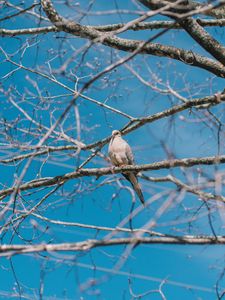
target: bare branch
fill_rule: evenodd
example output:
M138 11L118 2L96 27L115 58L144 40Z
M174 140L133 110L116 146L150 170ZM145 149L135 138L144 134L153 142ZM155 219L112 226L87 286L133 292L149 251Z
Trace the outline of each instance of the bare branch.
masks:
M67 251L87 251L94 248L98 247L102 247L120 245L126 245L133 244L137 245L144 244L163 244L186 245L225 245L225 237L221 236L217 236L217 238L209 236L183 236L181 237L175 236L173 237L152 237L154 238L146 237L138 238L134 237L130 238L118 238L107 240L88 240L80 242L74 243L50 244L24 245L0 245L0 256L10 256L18 254L23 254L39 252L44 252Z
M133 52L139 49L138 53L148 54L172 58L197 67L203 68L217 75L217 76L224 77L225 71L224 67L221 64L207 58L194 53L173 47L160 45L162 44L144 43L139 41L123 39L116 37L112 35L107 35L87 26L83 26L77 23L72 22L65 19L58 14L54 8L50 0L43 0L42 5L46 13L51 21L58 29L80 37L90 39L95 42L101 43L108 46L121 50L129 52Z
M112 169L111 167L105 168L80 169L78 171L65 174L54 177L43 178L31 181L26 183L19 186L19 190L22 191L35 188L47 186L51 186L57 184L62 184L69 180L86 176L95 176L99 177L105 175L116 174L127 171L146 171L153 170L168 169L178 167L185 167L187 168L200 165L211 165L225 163L225 155L223 156L216 156L200 158L189 158L181 159L167 160L150 164L133 166L115 167ZM0 195L1 199L6 196L9 195L15 191L15 187L13 187L0 191ZM224 196L215 195L211 194L211 199L219 200L220 201L225 202Z
M13 36L39 34L43 34L51 32L60 32L60 30L55 26L48 26L44 27L33 28L23 29L6 29L0 28L0 35L5 36ZM149 30L158 29L166 29L164 28L173 29L183 29L181 25L172 21L153 21L151 22L141 22L131 26L128 30L130 30L137 31L151 29ZM202 19L196 19L196 22L203 27L217 27L215 26L224 27L225 25L225 20L224 18L216 20L212 19L208 20ZM99 31L102 32L109 32L114 31L120 29L124 27L124 24L120 23L116 24L114 24L94 26L89 26L89 27Z

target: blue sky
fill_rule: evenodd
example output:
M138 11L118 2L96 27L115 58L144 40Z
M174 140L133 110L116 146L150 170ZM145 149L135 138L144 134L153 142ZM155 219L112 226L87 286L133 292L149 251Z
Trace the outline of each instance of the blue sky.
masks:
M83 253L45 253L30 255L20 255L9 258L1 258L0 271L0 298L9 299L12 292L19 300L19 293L24 294L29 299L40 299L39 291L43 284L43 299L132 299L128 284L130 279L133 293L139 294L158 289L160 282L165 281L162 289L167 299L179 300L194 299L215 299L215 285L224 267L224 246L215 246L138 245L132 252L122 267L112 275L111 271L126 249L122 246L99 248ZM131 205L131 195L128 189L120 188L116 180L110 183L111 179L121 178L120 174L98 178L86 177L81 180L71 180L47 199L37 212L38 215L54 220L110 227L116 227L129 214ZM179 158L214 155L218 153L217 140L217 127L207 122L207 117L203 111L194 110L182 112L173 118L167 118L144 126L125 137L134 150L137 163L149 163L166 159L170 153ZM1 52L0 59L1 87L10 94L13 100L36 121L47 127L61 114L72 98L69 91L50 81L27 70L17 70L6 77L4 76L16 68L10 63L4 61L5 57ZM124 65L94 83L91 88L86 91L86 95L136 117L148 116L180 103L174 96L162 94L142 84ZM37 36L1 37L1 46L7 54L13 54L11 60L44 73L50 74L48 62L50 62L52 70L56 70L82 46L88 41L62 33L49 33ZM203 97L224 89L222 80L201 69L195 68L163 58L148 55L135 57L129 64L147 80L154 83L155 75L162 84L168 83L185 97ZM74 242L97 238L103 238L107 232L71 226L54 225L31 214L16 230L11 226L1 238L1 243L26 244ZM206 208L198 198L187 192L180 203L178 195L176 201L158 221L153 230L169 234L211 234ZM9 147L14 141L29 145L36 145L39 139L37 127L25 119L23 114L10 101L9 97L1 93L1 122L0 151L1 159L22 153L21 149ZM81 122L81 141L88 144L109 136L113 129L121 129L128 121L123 117L80 98L77 101ZM81 55L77 55L68 66L65 74L56 74L57 80L74 89L75 75L86 78L80 80L80 86L98 71L127 54L99 45L95 45L89 48L83 60ZM72 151L64 151L35 159L30 166L24 178L25 182L36 178L54 176L71 172L91 154L83 151L76 157ZM155 41L162 43L193 50L201 54L206 55L189 37L182 32L175 31L167 33ZM167 195L157 200L135 217L132 224L136 228L140 228L148 222L167 199ZM12 186L16 176L20 176L26 161L17 164L1 165L1 185ZM135 15L88 16L82 19L83 24L99 25L131 20ZM163 183L157 184L141 180L146 201L167 189L176 190L173 184ZM1 23L1 27L11 29L39 26L36 19L21 16ZM24 200L18 203L18 209L33 207L50 189L35 190L23 194ZM130 1L116 2L94 1L93 11L121 8L132 10L137 8ZM212 167L200 167L197 172L188 171L185 176L182 169L171 170L172 174L182 179L187 175L194 178L201 177L205 172L212 176L216 168ZM68 136L76 138L76 121L74 109L71 109L62 126ZM217 233L223 235L224 225L217 206L211 202L213 225ZM130 32L122 35L127 38L146 39L156 31ZM57 3L60 13L76 20L77 13L73 9ZM101 158L95 158L85 167L101 167L110 165ZM63 139L50 138L45 144L55 146L71 144ZM223 104L210 110L223 121ZM149 176L162 176L170 174L169 170L146 172ZM218 40L223 36L223 29L210 30ZM156 300L161 299L159 293L152 293L144 298ZM7 131L4 121L16 125ZM107 145L100 151L107 156ZM91 280L97 280L97 285L89 286ZM83 1L83 10L87 7L89 1ZM225 287L224 279L220 283L221 288ZM29 45L23 54L24 44ZM224 138L221 134L221 144L224 145ZM2 16L10 11L5 8ZM26 1L26 7L32 2ZM29 133L24 132L29 127ZM130 185L120 180L126 186Z

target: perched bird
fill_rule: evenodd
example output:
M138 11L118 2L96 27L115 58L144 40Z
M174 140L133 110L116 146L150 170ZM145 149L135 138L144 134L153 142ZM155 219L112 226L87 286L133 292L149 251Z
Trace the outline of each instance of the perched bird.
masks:
M134 165L134 159L132 151L130 147L127 142L123 139L122 139L120 131L116 130L112 130L112 137L109 144L109 148L108 150L109 156L111 161L114 166L119 166ZM122 173L122 174L131 184L138 196L143 205L144 205L144 199L140 186L138 182L137 176L136 176L138 172L132 171L127 171Z

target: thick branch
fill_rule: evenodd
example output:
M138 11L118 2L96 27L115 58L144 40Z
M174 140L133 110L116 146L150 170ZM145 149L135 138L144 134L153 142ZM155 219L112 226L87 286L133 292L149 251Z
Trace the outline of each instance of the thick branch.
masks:
M11 256L17 254L22 254L40 252L70 251L87 251L94 248L101 247L121 245L136 244L167 244L190 245L218 245L225 244L225 237L221 236L216 237L206 236L185 236L181 237L176 236L172 237L156 237L124 238L118 238L107 240L88 240L80 242L71 243L51 244L24 245L0 245L0 256Z
M118 167L113 168L109 167L105 168L91 168L81 169L77 171L54 177L43 178L31 181L20 185L19 190L22 191L46 186L50 186L58 184L63 184L67 181L71 179L79 178L87 176L95 176L99 177L105 175L117 174L122 172L129 171L145 171L154 170L167 169L177 167L190 167L198 165L211 165L225 163L225 155L221 156L216 156L200 158L188 158L182 159L166 160L150 164L130 166ZM13 193L16 187L14 187L0 191L0 197L2 198ZM224 197L217 195L216 200L224 202ZM216 195L212 195L212 199L215 199L215 196Z
M198 23L195 19L191 18L186 19L179 22L181 25L197 43L207 51L220 62L224 65L225 65L225 47L223 46L205 30Z
M119 50L130 52L134 52L144 42L135 40L130 40L119 38L113 35L105 34L91 27L83 25L67 20L58 14L52 5L51 0L42 0L41 2L45 12L51 21L60 31L64 31L79 37L83 38L87 38L97 43L101 43ZM140 49L139 53L166 57L181 61L187 64L205 69L220 77L225 77L225 68L219 63L215 61L199 55L192 52L177 48L163 45L156 43L148 43Z
M165 7L165 5L177 3L173 6L171 6L169 10L163 11L162 15L163 14L167 16L172 16L183 17L192 16L198 14L202 14L208 16L219 18L223 18L225 13L225 5L223 0L218 3L211 4L210 2L217 2L215 1L208 1L208 3L204 3L196 1L191 0L185 0L181 1L171 0L157 1L159 0L139 0L139 2L150 9L154 10Z
M177 7L169 9L165 14L176 20L195 41L209 53L225 66L225 48L214 38L206 31L203 28L196 20L190 17L183 17L185 12L195 12L195 9L197 9L196 12L198 12L198 4L194 3L195 2L190 2L190 4L177 5ZM138 0L150 9L154 10L159 9L169 3L173 3L173 1L169 0L164 3L159 1L151 0ZM200 5L200 9L202 7L204 10L204 5ZM209 8L213 9L210 5Z

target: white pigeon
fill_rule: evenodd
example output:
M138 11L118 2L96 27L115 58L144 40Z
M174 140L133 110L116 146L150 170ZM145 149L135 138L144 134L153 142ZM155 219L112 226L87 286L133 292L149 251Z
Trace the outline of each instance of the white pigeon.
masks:
M118 166L134 165L134 157L131 149L128 143L121 137L121 133L117 130L113 130L112 133L112 137L110 141L108 150L109 156L111 161L114 166ZM143 205L145 204L144 199L142 191L138 182L137 176L136 176L138 172L132 171L127 171L122 173L122 174L131 184L138 196Z

